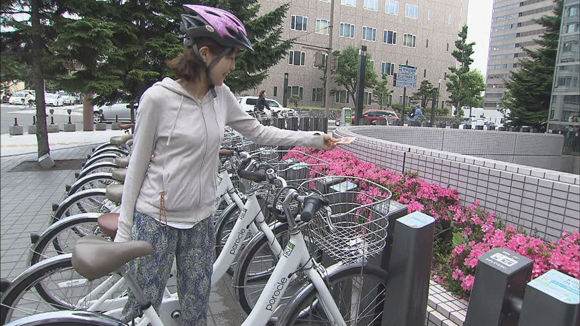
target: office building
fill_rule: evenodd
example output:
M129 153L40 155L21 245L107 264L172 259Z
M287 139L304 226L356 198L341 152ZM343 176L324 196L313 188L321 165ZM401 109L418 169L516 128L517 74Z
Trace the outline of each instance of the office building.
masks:
M325 60L329 44L330 7L334 6L332 41L332 50L342 50L351 45L360 49L362 45L366 45L374 70L380 78L381 74L388 75L389 86L394 92L388 100L391 104L402 103L403 88L393 87L393 74L398 72L399 65L407 63L417 68L417 88L424 79L428 80L436 87L440 86L439 106L448 99L445 85L449 72L448 67L457 65L451 54L455 48L454 43L458 38L458 33L466 23L468 0L416 0L411 2L395 0L335 0L334 5L328 0L293 0L284 20L282 37L286 39L295 38L295 43L284 58L275 66L269 69L269 77L254 90L243 92L242 95L256 95L261 89L265 89L270 97L283 102L285 73L288 79L287 98L297 94L301 99L298 105L313 106L324 106L324 92L323 71L315 66ZM330 88L331 93L330 107L353 106L353 101L344 88L332 82ZM286 2L276 0L260 0L261 11L270 11ZM366 89L365 105L376 108L378 103L371 103L371 89ZM412 95L418 89L407 89L407 96Z
M580 0L565 0L564 2L557 57L556 62L549 117L549 129L562 130L565 126L572 125L578 126L580 115L580 50L579 46L580 36Z
M537 47L534 40L544 33L544 27L533 21L545 15L553 15L553 9L555 5L553 0L494 0L492 18L489 51L486 82L487 88L484 98L484 108L500 108L502 98L506 89L505 82L509 79L511 71L518 68L518 60L527 56L523 48L533 49Z

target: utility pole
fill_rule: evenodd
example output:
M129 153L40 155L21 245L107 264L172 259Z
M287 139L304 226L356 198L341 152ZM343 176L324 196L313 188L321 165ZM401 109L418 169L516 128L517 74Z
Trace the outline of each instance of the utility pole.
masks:
M356 125L360 125L360 122L362 118L363 105L364 99L365 81L366 71L367 53L367 49L366 45L362 45L361 48L359 57L358 78L358 83L356 98L357 98L355 110L356 114Z
M330 60L332 53L332 49L334 16L334 6L335 0L330 0L330 4L331 8L330 11L329 32L329 43L327 53L325 72L325 88L324 86L325 94L325 99L324 103L326 120L329 118L330 96L330 77L331 73L330 66Z

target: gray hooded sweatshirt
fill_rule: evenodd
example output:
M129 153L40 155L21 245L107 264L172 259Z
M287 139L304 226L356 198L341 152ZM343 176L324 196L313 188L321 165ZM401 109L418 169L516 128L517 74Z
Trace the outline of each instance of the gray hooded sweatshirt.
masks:
M165 78L145 91L140 100L135 129L133 148L125 180L118 229L115 241L119 242L130 240L134 212L137 211L165 222L161 212L161 193L163 192L165 210L168 224L182 228L194 225L212 214L216 197L216 177L219 159L218 152L224 133L224 128L227 124L247 138L260 144L269 145L323 147L324 137L322 133L283 130L262 125L242 109L228 87L224 85L215 87L216 95L215 99L209 91L200 102L189 95L179 83L169 78Z

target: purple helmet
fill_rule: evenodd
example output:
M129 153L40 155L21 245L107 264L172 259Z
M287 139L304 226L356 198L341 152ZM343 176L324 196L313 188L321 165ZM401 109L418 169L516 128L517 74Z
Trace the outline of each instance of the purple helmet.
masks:
M195 39L202 37L207 37L228 48L248 49L253 51L253 47L247 36L246 29L240 20L231 13L225 10L208 6L187 4L184 5L186 14L182 14L181 31L186 34L185 44L189 48L195 44Z

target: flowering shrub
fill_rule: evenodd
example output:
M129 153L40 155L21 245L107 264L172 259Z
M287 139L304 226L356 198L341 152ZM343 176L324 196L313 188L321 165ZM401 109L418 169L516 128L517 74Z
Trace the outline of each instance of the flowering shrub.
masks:
M480 207L478 202L468 206L460 205L458 192L418 178L417 174L406 173L402 174L383 169L373 164L359 160L352 153L337 149L330 151L321 151L301 148L299 149L330 164L312 167L312 175L329 175L352 176L368 179L391 190L393 194L393 199L408 206L409 212L420 211L436 218L433 269L433 278L460 297L468 297L473 286L475 271L479 258L482 254L496 247L503 247L534 260L532 278L538 277L552 268L580 279L580 233L565 233L557 243L550 242L519 232L514 226L507 226L495 217L495 213L486 211ZM290 152L285 158L295 158L302 161L314 160L296 152Z

